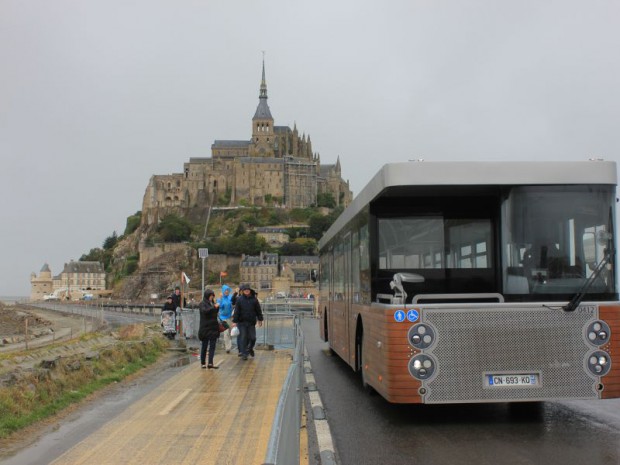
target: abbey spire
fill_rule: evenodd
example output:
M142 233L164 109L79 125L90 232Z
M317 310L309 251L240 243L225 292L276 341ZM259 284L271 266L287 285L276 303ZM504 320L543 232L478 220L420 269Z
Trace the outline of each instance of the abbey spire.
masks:
M250 155L253 156L273 156L273 149L274 131L273 127L274 121L267 102L267 87L265 75L265 64L263 55L262 72L262 76L259 94L259 103L252 121L252 144L255 148Z

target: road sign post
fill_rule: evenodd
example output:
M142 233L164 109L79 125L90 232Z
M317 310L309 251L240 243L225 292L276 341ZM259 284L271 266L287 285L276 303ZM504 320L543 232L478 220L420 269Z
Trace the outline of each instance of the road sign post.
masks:
M200 299L202 299L204 293L205 287L204 279L205 267L205 260L208 256L208 249L206 248L199 248L198 251L199 256L202 260L202 283Z

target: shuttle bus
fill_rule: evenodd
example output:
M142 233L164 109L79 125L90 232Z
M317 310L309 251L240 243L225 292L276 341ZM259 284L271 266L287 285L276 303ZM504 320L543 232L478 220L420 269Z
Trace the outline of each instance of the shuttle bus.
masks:
M615 220L617 175L615 163L603 161L562 162L421 162L385 164L320 240L319 303L321 338L354 370L360 373L362 383L393 403L465 403L620 398L620 304L618 300Z

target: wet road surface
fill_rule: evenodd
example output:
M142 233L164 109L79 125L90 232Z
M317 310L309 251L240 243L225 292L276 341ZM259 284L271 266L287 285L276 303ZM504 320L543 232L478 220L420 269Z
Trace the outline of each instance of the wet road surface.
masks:
M329 422L340 465L408 464L493 465L558 465L563 464L620 465L620 399L597 401L549 402L536 404L504 403L495 404L417 405L389 404L379 395L370 395L362 388L359 376L337 356L330 356L326 344L320 341L317 320L305 320L303 326L307 350Z

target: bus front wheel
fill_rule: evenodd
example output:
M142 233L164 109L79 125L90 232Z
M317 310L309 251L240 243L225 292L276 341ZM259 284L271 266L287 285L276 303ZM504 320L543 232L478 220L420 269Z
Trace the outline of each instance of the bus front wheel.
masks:
M376 392L368 382L368 376L366 372L366 362L364 353L363 348L363 327L360 331L360 327L358 327L358 336L359 334L356 350L357 348L357 359L359 363L358 369L359 369L361 376L362 386L365 391L370 394L374 394Z

